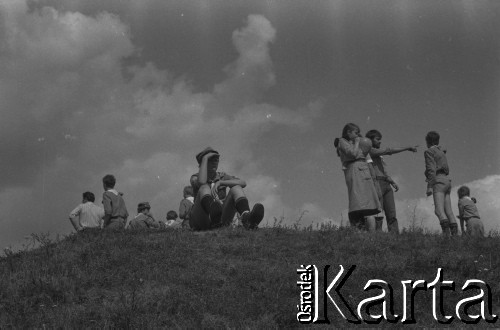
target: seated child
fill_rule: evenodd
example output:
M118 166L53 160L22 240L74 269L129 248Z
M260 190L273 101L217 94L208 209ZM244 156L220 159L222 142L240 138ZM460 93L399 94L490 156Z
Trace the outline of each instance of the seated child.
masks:
M132 220L127 222L125 229L144 229L149 228L158 229L166 227L164 223L155 219L153 215L150 210L151 208L149 202L142 202L138 204L137 210L138 214Z
M199 166L199 172L192 175L190 180L195 198L193 207L191 211L189 220L192 230L206 230L231 225L237 211L240 216L241 221L245 229L256 229L264 217L264 207L261 203L256 203L250 212L248 200L243 190L246 186L245 181L222 172L217 172L220 154L212 148L208 147L195 156Z
M178 221L178 216L176 212L177 211L171 210L167 212L166 219L166 226L169 227L180 228L182 225L180 221Z
M457 193L459 199L458 204L459 214L458 218L460 221L462 232L468 235L476 237L484 237L484 227L482 222L480 219L477 207L475 198L470 198L470 190L467 186L463 186L458 189ZM464 225L464 221L467 226L465 231Z
M191 210L194 204L193 190L191 186L185 186L183 192L184 199L180 201L179 212L179 218L184 221L182 221L182 227L185 228L189 228L189 218Z

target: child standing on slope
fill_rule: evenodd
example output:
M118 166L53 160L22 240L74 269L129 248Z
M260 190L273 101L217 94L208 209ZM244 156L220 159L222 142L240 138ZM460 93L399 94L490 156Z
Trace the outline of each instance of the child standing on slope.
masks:
M383 159L383 156L390 155L406 151L416 152L418 146L393 148L380 148L381 145L382 135L379 131L374 129L367 132L365 136L372 141L372 148L370 151L370 155L373 162L372 164L375 172L376 183L379 185L382 196L382 203L386 218L388 231L394 233L399 233L398 221L396 217L396 212L393 188L396 193L400 189L394 180L387 174L386 165ZM377 220L377 229L382 230L382 218L379 223Z
M102 179L104 191L102 201L104 208L104 212L105 214L103 218L104 224L104 228L113 229L123 229L129 215L123 198L121 193L119 193L114 189L116 182L115 176L109 174L105 176Z
M81 231L87 228L102 228L102 219L104 216L104 212L103 208L98 206L94 204L95 198L93 193L88 191L83 193L82 203L77 206L70 214L69 218L73 226L77 232Z
M359 128L356 124L350 123L344 126L341 138L336 138L334 144L337 149L337 153L341 160L348 192L349 206L349 212L348 214L350 225L355 228L373 230L375 221L372 216L381 212L381 206L376 186L371 173L367 160L369 156L369 149L364 151L360 145L361 137L361 133Z
M470 198L470 190L467 186L463 186L458 189L457 193L459 199L458 204L460 225L461 227L462 233L466 233L468 235L476 237L484 237L484 227L482 222L480 219L477 207L475 198ZM464 225L464 221L467 226L465 231Z
M447 236L451 235L453 236L458 234L458 227L452 210L450 192L451 194L451 179L448 177L449 173L449 169L446 154L439 145L440 139L440 135L434 131L429 131L425 138L428 149L424 152L425 162L425 173L427 184L427 196L433 195L436 216L437 216L444 235Z

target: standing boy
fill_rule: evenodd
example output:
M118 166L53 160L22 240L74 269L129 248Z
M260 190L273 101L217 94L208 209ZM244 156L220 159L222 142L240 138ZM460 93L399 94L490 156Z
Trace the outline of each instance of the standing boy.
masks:
M103 194L103 203L105 215L104 216L104 228L113 229L124 229L126 221L129 215L124 201L122 195L114 189L116 182L116 180L114 176L110 174L107 175L102 178L103 183L103 187L105 191Z
M425 173L427 184L427 196L433 195L436 216L437 216L444 235L447 236L451 235L453 236L458 234L458 227L452 210L450 192L451 194L451 179L448 177L449 173L449 169L446 154L439 145L440 139L440 135L434 131L429 131L425 138L428 149L424 152L425 162Z
M95 198L93 193L88 191L83 193L82 203L80 204L70 213L69 218L73 226L77 232L83 230L87 228L100 228L102 223L102 219L104 216L104 209L94 204Z
M230 225L237 211L239 214L244 228L249 229L256 229L262 220L264 215L264 208L262 204L256 203L250 212L248 200L244 193L243 189L246 185L245 181L222 172L217 172L219 161L219 153L210 147L208 147L195 156L199 166L199 172L191 176L190 182L193 189L195 200L190 216L190 225L193 230L205 230Z
M371 156L373 168L375 172L375 179L379 186L382 195L381 200L386 218L388 231L394 233L399 233L398 221L396 217L396 212L393 189L397 192L400 188L388 174L386 169L386 165L383 159L383 156L390 155L406 151L417 152L417 146L407 147L389 148L381 149L382 134L377 130L374 129L367 132L365 136L372 141L372 147L369 154ZM377 230L382 230L382 219L379 219L376 224Z

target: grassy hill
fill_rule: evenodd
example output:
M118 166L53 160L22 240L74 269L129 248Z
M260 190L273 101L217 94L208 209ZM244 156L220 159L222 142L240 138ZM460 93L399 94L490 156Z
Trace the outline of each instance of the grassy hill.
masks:
M73 235L54 242L45 235L33 235L40 245L37 249L8 254L0 259L0 327L88 327L149 328L153 327L202 328L286 328L303 326L296 320L300 294L298 270L300 265L316 264L321 273L325 265L331 265L329 281L333 280L341 265L348 269L352 264L357 266L342 288L343 297L355 308L365 298L375 296L381 290L363 291L366 282L371 279L383 279L394 288L395 313L402 313L402 281L423 279L431 283L436 277L438 267L443 269L444 280L454 281L457 290L444 292L444 311L455 317L452 326L465 326L456 318L455 306L459 300L474 294L460 290L466 279L480 279L490 285L494 312L500 305L500 239L493 237L477 240L462 238L449 239L415 232L398 235L361 233L348 229L324 228L320 230L302 230L277 227L250 231L234 228L198 233L182 230L124 232L92 231ZM432 291L416 292L415 313L416 326L441 326L432 315ZM354 326L340 316L333 304L328 303L329 326L341 327ZM500 323L491 324L480 320L479 326L494 326ZM382 321L381 326L402 326ZM373 314L381 308L379 304L371 310ZM469 314L478 309L476 305L469 309Z

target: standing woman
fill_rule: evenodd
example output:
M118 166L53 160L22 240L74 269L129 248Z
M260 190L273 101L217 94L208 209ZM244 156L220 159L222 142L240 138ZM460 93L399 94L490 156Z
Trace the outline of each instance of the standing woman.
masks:
M371 140L363 141L360 147L361 133L359 128L356 124L350 123L344 126L341 139L336 138L334 144L337 149L337 153L341 160L348 191L349 205L349 211L348 215L351 226L361 229L371 229L375 220L372 216L381 212L381 205L375 184L367 161L368 153L372 146L365 144ZM368 221L367 225L365 225L365 217L369 217Z

